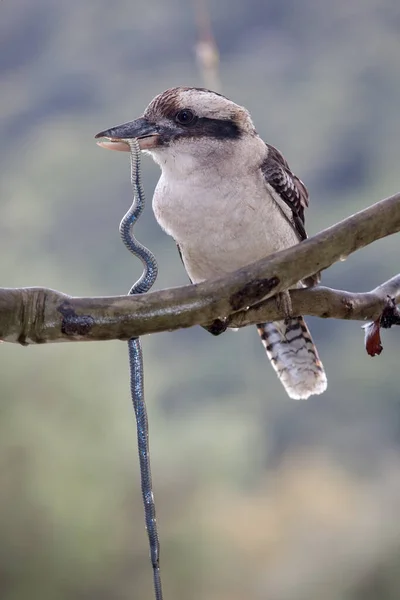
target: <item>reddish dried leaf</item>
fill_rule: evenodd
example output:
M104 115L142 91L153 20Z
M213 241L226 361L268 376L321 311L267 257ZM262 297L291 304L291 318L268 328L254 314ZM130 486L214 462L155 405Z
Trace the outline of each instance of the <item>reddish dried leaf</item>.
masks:
M364 326L365 336L365 347L367 352L369 356L373 356L380 355L383 349L381 341L380 332L380 318Z

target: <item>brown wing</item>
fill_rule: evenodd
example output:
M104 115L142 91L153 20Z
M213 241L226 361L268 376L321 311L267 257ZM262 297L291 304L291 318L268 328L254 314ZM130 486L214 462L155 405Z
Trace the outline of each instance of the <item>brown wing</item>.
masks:
M278 149L266 143L268 150L268 155L261 167L266 183L276 195L276 200L279 206L279 201L283 202L291 209L291 218L282 210L283 216L288 219L296 231L299 237L299 241L306 239L304 211L309 205L309 197L307 189L304 184L297 176L293 174L287 162ZM302 282L307 286L312 286L320 281L320 274L316 273Z
M266 143L268 149L268 155L261 167L266 182L276 193L279 197L292 211L292 222L299 236L300 241L306 239L307 235L305 229L304 209L309 205L308 192L304 184L297 176L293 174L287 162L278 149Z

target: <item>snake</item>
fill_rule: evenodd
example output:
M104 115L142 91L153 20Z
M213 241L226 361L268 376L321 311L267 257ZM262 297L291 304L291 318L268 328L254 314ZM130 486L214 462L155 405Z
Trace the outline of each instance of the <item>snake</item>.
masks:
M150 555L153 571L154 591L156 600L163 600L159 559L160 547L156 516L156 510L153 490L149 446L149 438L148 419L144 393L144 375L142 343L139 337L135 337L128 340L128 349L130 376L130 391L136 420L138 451L140 471L141 487L146 527L149 543ZM140 277L132 286L129 291L129 295L147 293L155 282L158 274L158 267L156 259L152 252L137 240L132 229L143 212L145 204L145 196L141 179L140 156L140 148L137 139L129 139L130 150L131 182L133 193L133 203L122 219L119 228L121 239L127 249L135 256L140 259L143 265L143 271Z

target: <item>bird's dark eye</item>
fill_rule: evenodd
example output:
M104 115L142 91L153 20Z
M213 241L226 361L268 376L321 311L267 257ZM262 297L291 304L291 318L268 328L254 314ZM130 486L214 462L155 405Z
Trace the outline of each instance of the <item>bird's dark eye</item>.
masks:
M182 109L176 114L175 119L179 124L184 125L190 125L194 123L195 121L195 116L193 112L189 109Z

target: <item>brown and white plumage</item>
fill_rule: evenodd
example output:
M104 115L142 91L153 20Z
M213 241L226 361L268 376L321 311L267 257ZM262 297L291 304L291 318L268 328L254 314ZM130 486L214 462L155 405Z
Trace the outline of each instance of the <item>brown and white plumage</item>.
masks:
M297 399L307 398L310 394L319 394L326 390L327 384L325 372L307 325L302 316L282 321L259 324L257 329L272 365L290 397ZM300 241L306 239L304 212L309 203L307 190L303 182L291 172L288 164L280 152L268 143L268 157L261 167L268 187L278 202L283 200L291 210L292 216L292 221ZM304 285L313 285L319 281L319 274L305 280Z
M129 149L122 140L137 137L142 149L148 151L161 168L161 176L153 196L153 208L158 222L177 242L185 268L191 280L197 282L229 273L270 254L296 244L307 237L304 226L304 211L308 204L308 194L305 186L291 171L281 153L258 136L248 111L219 94L200 88L179 87L165 91L150 103L143 116L135 121L102 132L96 136L109 138L100 145L121 150ZM322 393L326 388L326 376L304 320L300 317L274 323L260 324L258 330L271 362L287 392L293 398L306 398L312 394ZM297 284L301 286L314 284L318 279L317 275Z

